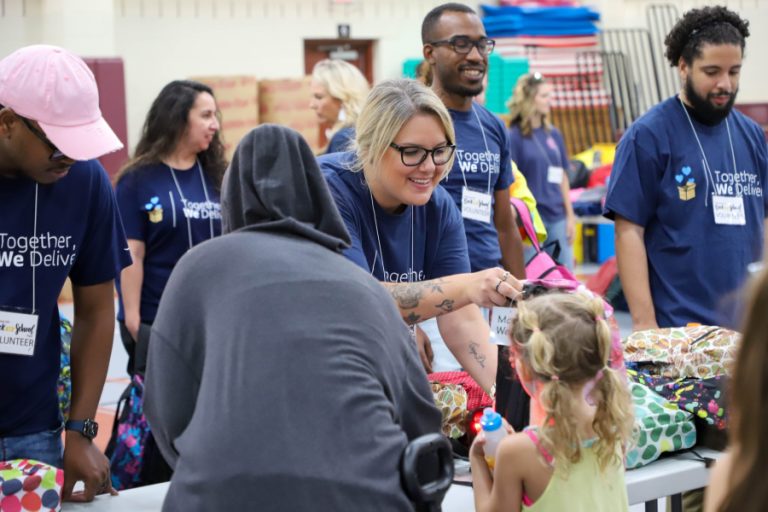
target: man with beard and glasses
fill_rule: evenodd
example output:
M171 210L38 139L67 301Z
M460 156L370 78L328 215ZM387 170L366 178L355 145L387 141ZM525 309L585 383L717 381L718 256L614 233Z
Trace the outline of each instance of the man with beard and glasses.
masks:
M119 149L123 146L101 115L97 85L93 74L82 59L61 48L45 45L34 45L19 49L0 61L0 284L0 460L33 459L64 469L63 500L91 501L96 493L111 492L108 460L93 441L99 427L94 420L110 358L114 328L114 278L131 262L113 191L107 175L96 158ZM75 312L71 344L71 406L66 423L59 409L57 389L62 344L57 299L68 276L72 281ZM84 481L84 492L71 493L76 481ZM62 429L66 431L62 453Z
M457 3L447 3L434 8L425 16L422 26L423 55L432 72L431 87L449 110L455 128L456 140L455 160L451 171L442 183L462 213L472 273L501 265L516 277L524 278L525 274L521 239L510 207L508 190L513 180L507 132L501 120L473 99L483 92L489 57L496 42L487 37L481 20L471 7ZM421 326L434 343L436 371L456 369L450 356L439 341L439 334L433 322L426 322Z
M634 330L679 326L694 322L713 325L733 323L735 294L745 280L748 264L762 258L766 209L765 182L768 159L764 134L757 124L732 108L737 94L746 39L749 35L748 22L726 8L720 6L689 10L676 24L666 38L666 56L672 66L677 67L683 86L679 94L657 105L636 121L624 135L618 146L604 211L605 216L616 221L616 246L620 279L630 308Z

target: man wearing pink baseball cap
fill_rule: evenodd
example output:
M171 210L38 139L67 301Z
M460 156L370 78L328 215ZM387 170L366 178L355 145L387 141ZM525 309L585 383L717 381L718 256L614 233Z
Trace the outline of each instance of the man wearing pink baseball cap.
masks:
M98 428L94 420L109 361L114 331L114 278L131 262L112 187L101 165L94 159L123 146L102 117L98 104L98 91L93 74L80 58L61 48L40 44L19 49L0 61L0 284L0 460L32 458L64 469L63 499L90 501L98 493L111 491L108 460L92 442ZM69 418L64 422L56 394L61 348L60 325L57 300L67 276L72 280L75 311L71 348L72 391ZM76 481L83 481L86 489L80 494L71 494ZM44 503L44 508L57 508L58 503ZM62 450L61 429L67 430Z

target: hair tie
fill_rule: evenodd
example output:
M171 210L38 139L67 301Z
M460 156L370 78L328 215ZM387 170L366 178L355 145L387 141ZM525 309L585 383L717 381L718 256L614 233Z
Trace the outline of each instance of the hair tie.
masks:
M551 377L550 375L550 380L556 382L560 380L559 376L557 375L552 375Z

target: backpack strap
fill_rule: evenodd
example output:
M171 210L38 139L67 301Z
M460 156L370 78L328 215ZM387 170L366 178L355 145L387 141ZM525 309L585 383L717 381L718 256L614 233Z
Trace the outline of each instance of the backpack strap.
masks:
M525 233L537 253L541 252L540 246L533 223L530 211L524 201L518 198L510 197L510 203L515 210Z
M554 464L554 457L547 451L541 445L540 440L538 436L537 427L529 427L524 428L524 433L529 437L536 447L539 452L542 456L547 464L551 466Z
M124 390L118 400L115 412L111 435L105 450L105 454L107 458L111 459L115 449L118 438L118 429L120 421L127 413L127 407L131 396L131 392L134 383L132 379Z
M554 460L551 454L542 447L539 439L536 427L528 426L523 431L531 440L536 447L538 452L543 456L547 464L551 466L553 465ZM530 507L535 503L527 494L523 488L522 500L522 504L528 507Z

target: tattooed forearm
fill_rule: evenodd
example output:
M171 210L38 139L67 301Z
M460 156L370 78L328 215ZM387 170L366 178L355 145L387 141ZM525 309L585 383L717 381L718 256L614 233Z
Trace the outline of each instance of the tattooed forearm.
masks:
M454 300L448 299L444 299L441 303L436 305L436 307L440 309L444 312L449 312L453 311L454 305Z
M440 293L444 293L441 286L445 282L444 279L436 279L424 282L424 285L428 287L431 292Z
M469 347L469 351L470 353L482 368L485 368L486 356L478 352L479 344L475 342L470 342Z
M421 318L421 316L412 312L408 314L409 315L403 317L403 319L406 323L408 325L413 325L419 322Z
M423 293L423 285L420 283L402 283L396 285L391 288L391 294L401 309L412 309L418 307Z

